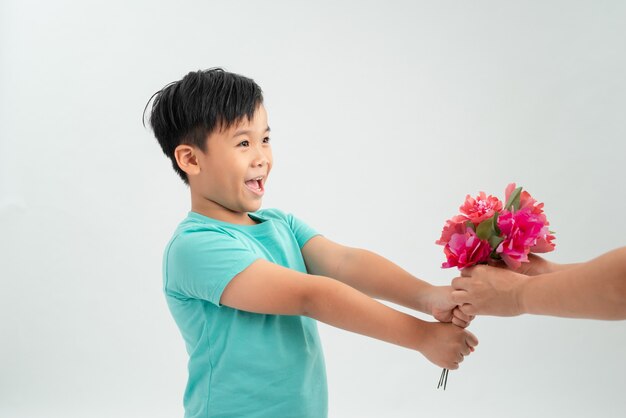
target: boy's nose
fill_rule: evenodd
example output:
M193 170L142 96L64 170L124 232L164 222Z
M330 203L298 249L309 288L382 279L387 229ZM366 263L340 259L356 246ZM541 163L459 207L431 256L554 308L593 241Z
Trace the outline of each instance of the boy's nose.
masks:
M257 167L261 167L265 165L269 164L269 159L265 153L261 152L259 152L254 160L253 159L252 165Z

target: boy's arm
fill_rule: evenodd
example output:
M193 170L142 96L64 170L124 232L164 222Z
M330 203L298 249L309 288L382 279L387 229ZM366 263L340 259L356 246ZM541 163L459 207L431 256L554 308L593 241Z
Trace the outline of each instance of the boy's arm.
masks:
M321 276L316 277L283 267L264 260L257 260L232 279L223 292L220 301L224 305L241 310L258 313L286 315L305 315L339 328L358 333L398 345L419 351L432 362L441 367L456 369L464 356L469 354L477 343L476 337L465 330L451 324L426 322L395 310L374 300L353 288L330 278Z
M343 246L318 235L309 240L302 249L307 268L310 273L334 278L374 298L389 301L419 311L433 315L437 319L443 322L452 322L459 326L466 327L473 318L456 309L457 304L452 301L450 286L434 286L415 277L400 267L381 256L366 250Z
M471 315L479 314L502 316L513 316L525 313L556 316L613 320L626 318L626 246L605 254L593 260L567 269L563 269L550 273L529 277L507 270L483 266L462 270L463 277L453 279L455 301L462 305L461 309Z

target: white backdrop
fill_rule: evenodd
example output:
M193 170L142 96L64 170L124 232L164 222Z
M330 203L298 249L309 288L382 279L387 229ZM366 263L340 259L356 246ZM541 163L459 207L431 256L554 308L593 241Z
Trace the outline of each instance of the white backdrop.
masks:
M183 342L167 309L161 290L161 254L174 228L190 208L188 192L141 121L142 108L153 92L190 71L217 66L252 77L263 87L272 130L275 165L263 205L292 212L337 242L377 251L424 280L446 285L456 271L439 269L443 250L434 244L446 219L455 214L465 195L483 190L501 196L506 184L514 180L543 202L557 236L557 249L549 258L560 263L587 259L624 244L626 132L626 3L619 1L444 1L187 2L143 1L4 1L0 2L0 381L0 416L13 418L98 417L182 417L182 395L186 378L186 355ZM626 415L626 323L523 316L518 318L478 318L471 327L481 341L479 348L450 378L447 392L435 390L440 371L418 353L320 324L329 375L330 414L332 418L443 416L484 417L622 417Z

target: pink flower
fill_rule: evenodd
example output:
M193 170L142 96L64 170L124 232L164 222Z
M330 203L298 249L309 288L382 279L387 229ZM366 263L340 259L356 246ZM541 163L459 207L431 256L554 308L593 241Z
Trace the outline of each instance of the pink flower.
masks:
M461 234L465 233L466 227L467 217L462 215L456 215L451 219L447 220L442 231L440 239L436 241L436 244L441 245L447 245L450 240L451 236L456 233L460 233Z
M528 254L535 245L544 246L544 242L538 243L540 237L545 238L547 233L547 227L544 223L545 215L532 213L532 208L528 206L515 212L504 210L498 218L498 226L505 240L496 248L496 251L510 268L516 269L520 267L521 263L528 261Z
M553 251L556 245L552 242L556 237L550 233L546 226L542 231L542 235L538 238L534 246L530 248L530 251L534 253L543 253Z
M520 205L519 210L529 208L532 213L538 215L543 215L543 211L544 203L538 203L526 190L522 190L520 197ZM510 195L516 188L516 183L510 183L505 190L505 201L508 201ZM543 219L545 224L548 225L547 219L546 219L544 214Z
M484 220L493 216L495 212L501 211L503 207L503 203L497 198L491 195L487 196L482 190L476 198L473 198L468 194L464 203L460 208L460 211L468 217L471 222L477 225Z
M442 264L442 268L448 268L456 266L460 269L474 265L482 262L486 262L491 252L491 248L488 241L479 239L473 229L467 227L464 233L453 233L448 243L445 247L444 252L448 261Z

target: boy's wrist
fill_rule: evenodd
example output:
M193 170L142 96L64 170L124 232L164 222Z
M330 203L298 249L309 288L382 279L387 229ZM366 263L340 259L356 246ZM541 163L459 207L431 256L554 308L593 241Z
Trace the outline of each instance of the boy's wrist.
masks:
M421 312L428 314L432 314L433 310L436 305L437 293L439 287L426 282L424 282L424 286L421 288L416 297L416 304L415 309Z
M429 330L428 331L429 326L429 322L422 320L418 318L415 318L415 322L416 326L414 327L415 331L415 339L414 344L412 348L418 352L423 353L428 344Z

